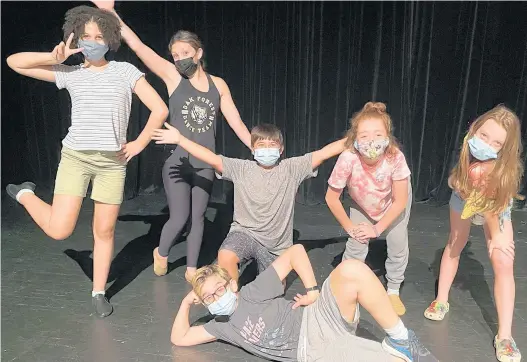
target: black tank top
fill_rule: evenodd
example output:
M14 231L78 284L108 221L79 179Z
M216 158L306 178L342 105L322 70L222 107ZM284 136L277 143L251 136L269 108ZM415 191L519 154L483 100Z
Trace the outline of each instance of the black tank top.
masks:
M202 92L198 90L190 83L189 79L183 77L177 87L169 98L169 104L170 124L177 128L183 136L215 152L216 123L220 105L220 95L218 90L214 84L210 75L206 72L206 76L208 80L209 88L207 92ZM211 166L197 159L179 146L175 146L172 152L176 159L177 164L186 163L186 159L194 168L211 168Z

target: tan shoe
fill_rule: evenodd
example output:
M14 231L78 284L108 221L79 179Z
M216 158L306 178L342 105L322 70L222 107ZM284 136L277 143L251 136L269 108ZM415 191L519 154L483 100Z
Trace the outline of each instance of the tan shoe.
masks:
M186 281L190 284L192 283L192 280L195 274L195 272L191 274L190 274L187 269L187 271L185 273L185 277Z
M158 276L165 276L168 270L168 258L165 258L161 257L158 251L158 248L155 248L153 252L153 265L154 273Z
M401 316L405 314L406 310L405 306L401 300L399 295L395 294L388 294L388 296L392 305L392 306L397 314L397 315Z

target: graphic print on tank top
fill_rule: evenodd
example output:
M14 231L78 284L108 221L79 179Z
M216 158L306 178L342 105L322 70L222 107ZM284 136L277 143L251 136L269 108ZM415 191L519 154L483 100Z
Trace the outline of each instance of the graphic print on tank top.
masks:
M213 128L213 124L216 118L216 108L212 101L205 97L201 96L194 97L190 96L182 107L181 112L185 127L193 133L204 133L209 131Z
M220 103L220 95L210 75L206 74L208 82L208 90L205 92L199 90L194 87L187 78L182 78L179 85L169 98L170 123L180 131L183 136L215 152L216 121L217 121ZM199 160L180 147L175 146L171 160L176 164L181 164L187 162L195 168L211 168L211 166L204 162Z

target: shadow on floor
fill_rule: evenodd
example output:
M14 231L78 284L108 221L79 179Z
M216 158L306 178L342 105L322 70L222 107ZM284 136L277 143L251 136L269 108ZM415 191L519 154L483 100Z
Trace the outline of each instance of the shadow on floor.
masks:
M486 324L490 328L493 337L497 332L497 322L496 311L491 290L485 278L484 269L483 265L474 257L474 253L470 249L471 245L471 241L469 241L461 254L459 268L452 286L461 290L468 291L481 311ZM444 248L436 250L434 262L431 264L430 269L435 275L436 279L435 286L435 294L437 297L438 287L438 279L441 260Z
M114 258L111 265L108 279L109 283L114 282L106 291L106 296L110 299L129 284L143 271L153 265L153 250L158 246L162 229L169 217L167 207L165 207L160 215L135 215L131 214L119 216L118 220L125 222L142 222L151 226L148 232L128 242L125 246ZM208 208L216 210L213 222L205 218L204 235L198 265L210 264L216 257L217 252L228 231L232 221L233 209L233 195L232 190L227 193L226 203L216 202L209 202ZM87 277L93 280L93 267L92 250L77 251L69 248L63 252L78 264ZM183 255L174 262L169 262L167 274L186 264L186 256ZM185 240L185 235L177 239L174 245Z

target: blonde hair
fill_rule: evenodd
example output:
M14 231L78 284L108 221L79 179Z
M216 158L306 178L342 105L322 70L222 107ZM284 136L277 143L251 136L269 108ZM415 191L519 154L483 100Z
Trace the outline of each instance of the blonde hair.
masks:
M272 124L264 123L252 128L251 133L251 147L258 141L263 140L269 140L274 141L283 146L283 137L282 133L278 127Z
M228 283L231 279L231 278L227 271L223 268L217 265L208 265L198 269L195 274L191 281L192 288L196 295L202 300L202 296L201 292L203 285L206 281L206 280L212 276L217 276L223 279Z
M389 141L389 144L386 150L386 154L389 156L395 156L399 149L397 142L393 134L393 129L391 117L386 111L386 105L381 102L367 102L360 111L353 115L350 121L350 128L346 134L346 138L345 147L355 154L357 152L354 146L354 143L357 137L358 126L362 121L373 118L382 120L386 130Z
M471 125L463 142L458 162L451 172L449 179L449 186L466 198L475 190L477 194L476 207L486 212L499 213L508 207L511 199L517 196L520 186L520 182L524 171L521 159L522 146L521 141L521 127L519 118L513 111L503 105L498 105L477 118ZM488 119L492 119L507 132L506 140L498 154L498 158L493 162L493 166L489 173L485 176L486 190L492 190L492 195L488 192L480 192L469 178L469 170L471 162L475 160L470 153L468 141Z

